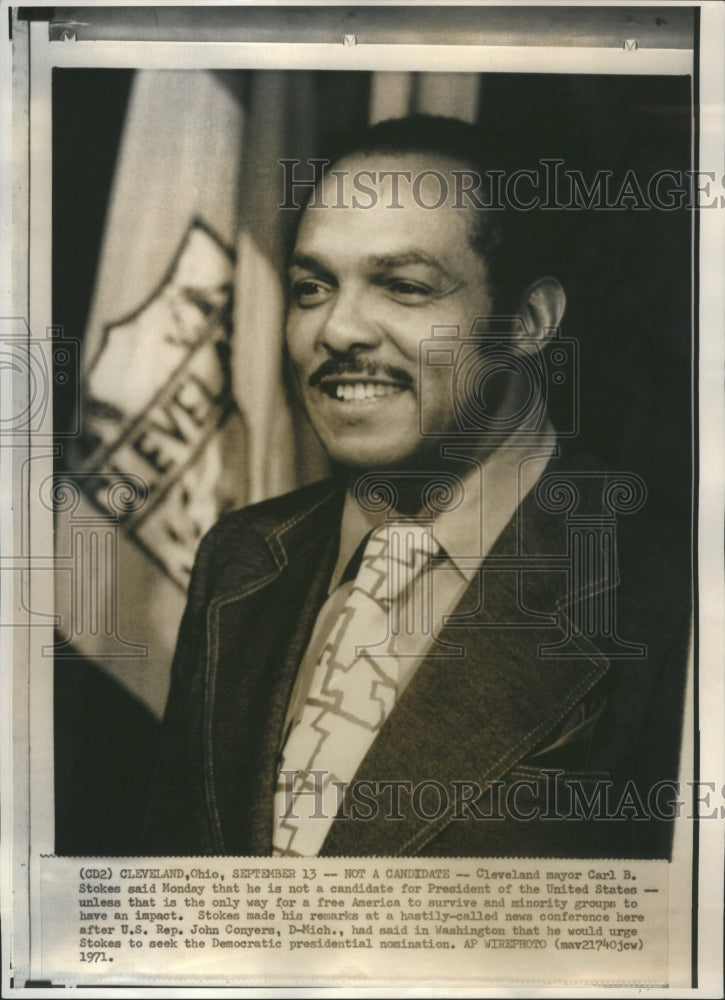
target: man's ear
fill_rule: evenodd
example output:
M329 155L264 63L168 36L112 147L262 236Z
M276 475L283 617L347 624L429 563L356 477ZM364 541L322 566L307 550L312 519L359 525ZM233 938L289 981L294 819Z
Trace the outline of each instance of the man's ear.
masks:
M566 295L561 285L557 279L552 277L544 277L531 284L523 296L520 312L524 319L528 333L528 340L543 341L547 330L560 324L566 305Z

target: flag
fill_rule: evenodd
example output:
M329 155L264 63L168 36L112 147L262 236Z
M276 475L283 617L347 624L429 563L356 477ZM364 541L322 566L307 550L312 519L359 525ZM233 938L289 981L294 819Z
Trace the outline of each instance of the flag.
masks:
M75 507L57 517L57 554L70 561L70 574L58 574L61 641L54 653L59 660L78 651L112 675L158 715L163 710L170 662L198 540L223 511L247 502L247 432L243 414L232 393L231 370L234 267L245 112L241 101L218 76L207 72L142 72L135 74L107 214L92 306L84 343L83 449L72 457L69 479L79 490Z

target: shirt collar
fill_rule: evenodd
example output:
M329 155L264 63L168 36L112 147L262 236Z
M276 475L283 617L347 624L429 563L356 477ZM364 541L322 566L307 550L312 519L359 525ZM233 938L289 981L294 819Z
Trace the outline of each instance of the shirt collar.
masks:
M445 510L436 516L433 529L435 539L464 578L470 581L522 501L541 476L555 449L556 437L553 427L548 421L535 436L529 431L518 430L481 462L472 464L471 471L461 477L463 488L461 502L453 509ZM366 534L385 521L386 513L372 513L361 508L348 488L343 508L338 558L330 580L329 594L338 587L349 563Z

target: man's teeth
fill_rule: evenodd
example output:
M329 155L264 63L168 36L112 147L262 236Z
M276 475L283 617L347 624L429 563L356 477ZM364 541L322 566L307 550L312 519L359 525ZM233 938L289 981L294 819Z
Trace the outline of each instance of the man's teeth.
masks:
M348 383L346 384L338 383L336 387L335 394L338 399L345 401L373 399L379 397L389 396L398 391L397 387L391 384L369 383L358 382L353 384Z

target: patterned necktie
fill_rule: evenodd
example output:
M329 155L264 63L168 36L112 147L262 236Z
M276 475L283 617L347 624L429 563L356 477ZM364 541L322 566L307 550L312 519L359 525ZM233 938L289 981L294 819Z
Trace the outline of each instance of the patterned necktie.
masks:
M317 856L342 800L339 783L348 784L395 704L398 690L399 661L393 653L396 634L431 629L431 558L436 546L428 523L404 521L383 524L371 534L350 594L325 644L313 674L311 686L298 720L292 725L283 751L274 804L273 854L288 856Z

